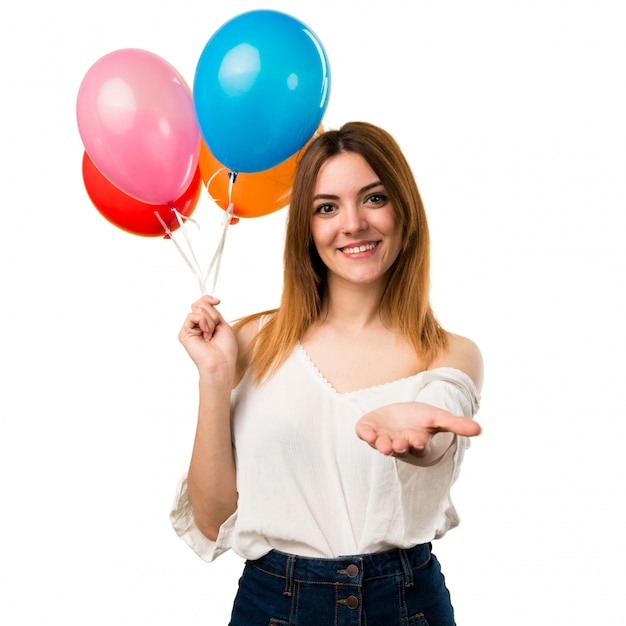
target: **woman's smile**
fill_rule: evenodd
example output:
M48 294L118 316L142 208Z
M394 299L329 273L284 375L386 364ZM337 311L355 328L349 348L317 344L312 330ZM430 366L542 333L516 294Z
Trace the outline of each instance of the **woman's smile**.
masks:
M340 249L341 252L352 257L363 258L371 255L366 253L370 253L377 248L380 243L379 241L373 241L369 242L359 242L345 247Z

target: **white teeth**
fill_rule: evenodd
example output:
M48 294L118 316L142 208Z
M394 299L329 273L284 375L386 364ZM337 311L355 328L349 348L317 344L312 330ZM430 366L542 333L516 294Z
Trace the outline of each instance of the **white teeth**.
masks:
M371 243L356 247L348 248L343 248L343 251L348 254L356 254L360 252L364 252L375 248L377 244L375 243Z

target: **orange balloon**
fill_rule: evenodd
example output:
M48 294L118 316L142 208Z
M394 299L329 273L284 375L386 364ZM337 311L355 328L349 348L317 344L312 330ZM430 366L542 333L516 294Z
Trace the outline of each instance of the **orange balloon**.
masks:
M316 133L302 149L291 157L278 165L265 171L253 173L238 173L232 187L233 212L235 217L249 218L262 216L276 211L289 204L292 185L297 164L301 155L311 142L323 129L321 124ZM229 200L228 195L230 170L217 161L202 139L199 160L199 168L201 176L209 194L224 211L228 208Z

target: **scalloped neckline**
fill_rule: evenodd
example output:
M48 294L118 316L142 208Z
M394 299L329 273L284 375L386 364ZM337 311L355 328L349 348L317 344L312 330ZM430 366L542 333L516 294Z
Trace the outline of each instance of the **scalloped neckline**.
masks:
M385 382L365 387L343 392L336 389L333 385L323 374L312 359L302 344L298 340L296 347L301 356L319 380L331 391L335 394L341 396L347 396L361 392L372 391L388 387L397 383L414 379L428 372L436 371L440 369L455 369L445 367L435 368L432 370L422 370L415 374Z

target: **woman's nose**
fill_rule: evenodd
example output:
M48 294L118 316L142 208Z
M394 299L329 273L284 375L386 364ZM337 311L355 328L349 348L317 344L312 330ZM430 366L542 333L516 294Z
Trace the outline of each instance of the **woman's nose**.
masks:
M355 234L367 230L368 225L363 213L358 207L347 207L343 209L341 231L344 234Z

